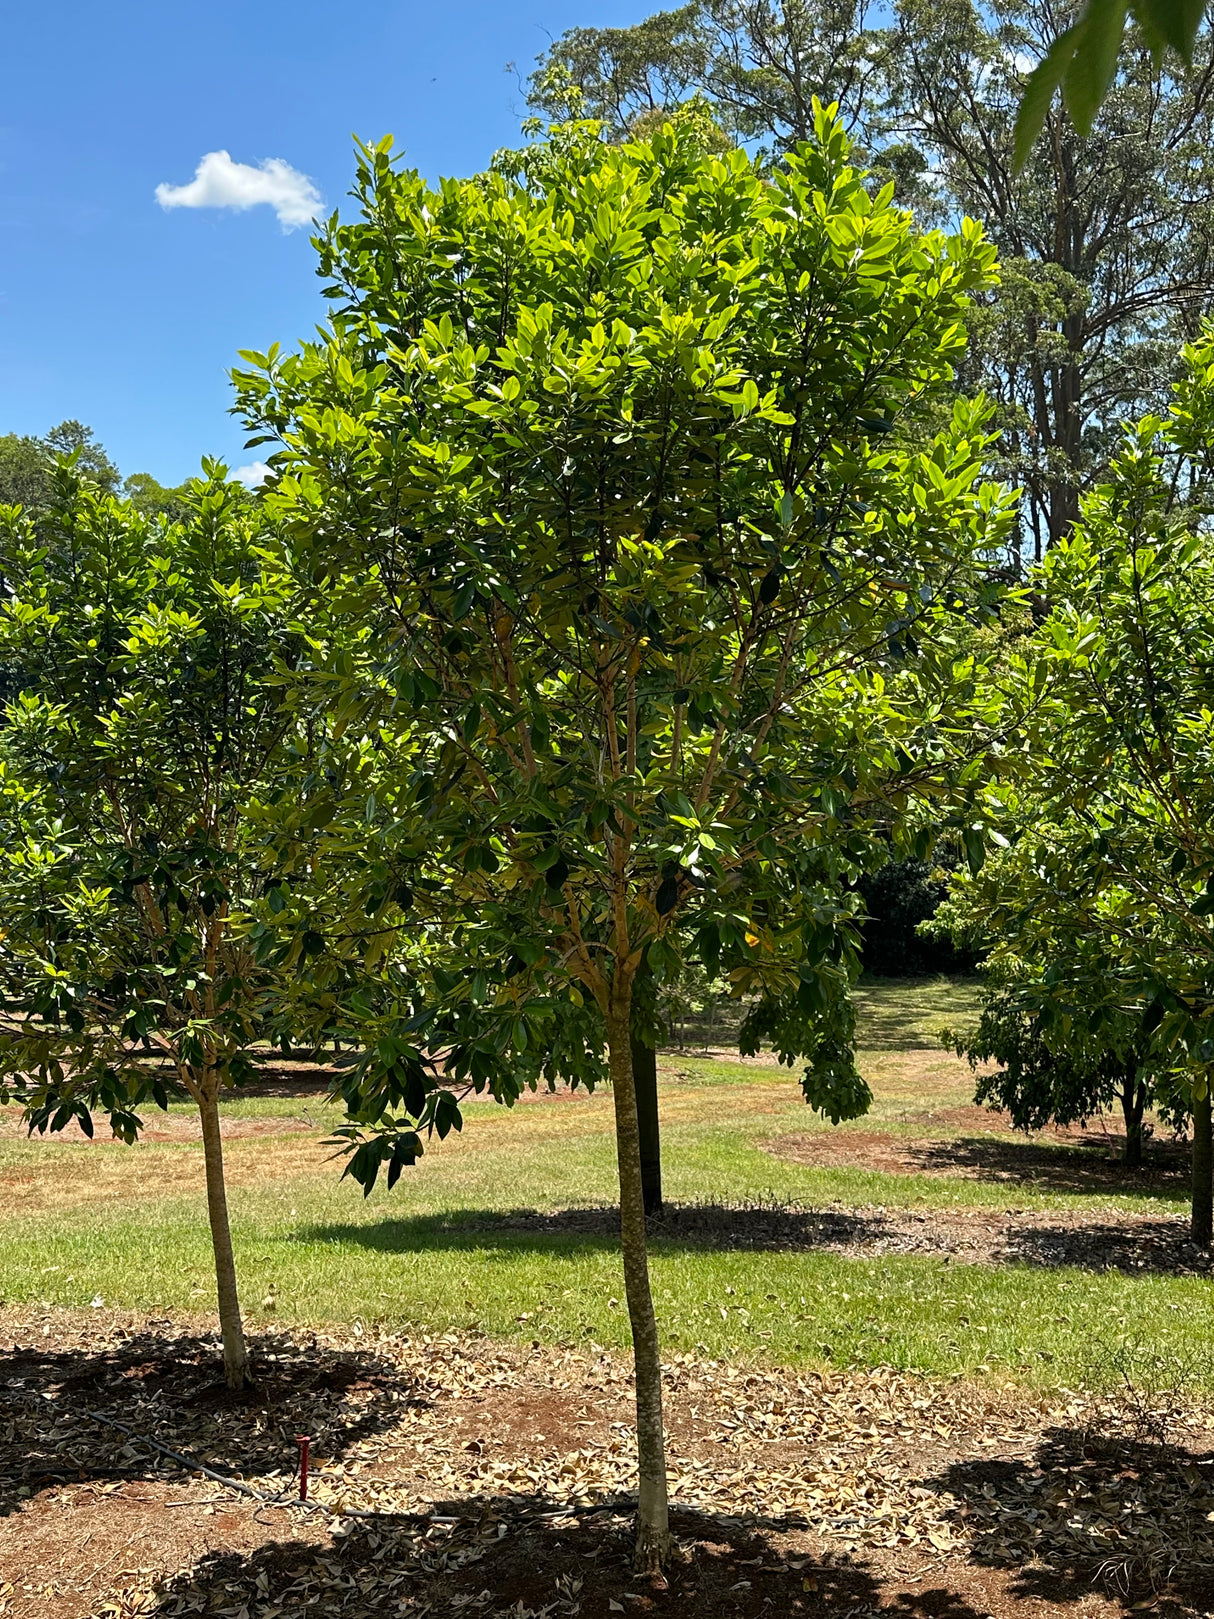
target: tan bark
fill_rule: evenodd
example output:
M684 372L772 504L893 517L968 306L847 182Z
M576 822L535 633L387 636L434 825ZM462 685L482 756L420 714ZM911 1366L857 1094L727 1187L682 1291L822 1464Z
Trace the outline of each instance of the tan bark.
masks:
M214 1257L225 1374L228 1387L238 1391L244 1387L248 1361L237 1288L237 1281L227 1208L218 1102L218 1075L211 1073L203 1076L196 1089L202 1129L208 1210Z
M637 1103L632 1068L629 1007L612 1004L606 1017L615 1116L621 1221L621 1242L625 1287L634 1351L639 1484L635 1562L639 1572L659 1573L669 1557L671 1547L663 1424L660 1349L648 1271Z

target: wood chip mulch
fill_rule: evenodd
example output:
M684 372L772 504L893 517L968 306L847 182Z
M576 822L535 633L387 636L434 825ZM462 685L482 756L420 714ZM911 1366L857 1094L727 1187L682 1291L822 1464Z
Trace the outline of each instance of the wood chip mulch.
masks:
M1098 1271L1203 1275L1211 1271L1211 1253L1191 1244L1186 1214L1138 1215L1117 1212L982 1208L924 1209L865 1206L805 1207L785 1202L667 1204L664 1215L648 1223L652 1240L693 1247L767 1251L827 1251L865 1259L897 1255L930 1256L969 1264L1070 1265ZM451 1230L517 1231L531 1235L588 1236L614 1241L618 1236L619 1211L606 1206L565 1209L550 1213L528 1210L480 1216L475 1224L464 1214L452 1216Z
M13 1308L0 1313L0 1617L10 1619L116 1619L215 1614L227 1619L390 1615L530 1619L654 1612L700 1619L719 1614L937 1615L937 1619L981 1619L1062 1605L1078 1619L1149 1608L1161 1614L1206 1612L1214 1590L1214 1409L1066 1392L1039 1401L1016 1389L922 1380L889 1371L797 1375L673 1356L667 1370L670 1470L679 1557L666 1582L640 1582L628 1569L628 1524L634 1479L628 1362L609 1352L499 1345L467 1334L413 1339L359 1326L347 1332L268 1331L255 1337L256 1392L234 1398L216 1381L217 1345L208 1324ZM297 1433L312 1436L314 1512L292 1504ZM148 1448L148 1439L239 1480L270 1502L244 1497ZM133 1438L89 1413L120 1420Z

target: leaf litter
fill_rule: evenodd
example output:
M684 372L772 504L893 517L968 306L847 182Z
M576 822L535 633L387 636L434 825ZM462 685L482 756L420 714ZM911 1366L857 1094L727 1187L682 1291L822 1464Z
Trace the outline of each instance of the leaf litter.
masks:
M1205 1603L1214 1561L1214 1409L1175 1401L1161 1424L1123 1396L1063 1391L1041 1398L1018 1388L921 1379L889 1369L794 1374L673 1355L665 1367L672 1509L687 1554L664 1593L640 1588L627 1572L627 1531L635 1480L628 1362L607 1350L501 1345L471 1334L408 1337L358 1324L348 1332L265 1331L254 1340L257 1391L239 1398L216 1383L217 1342L197 1325L110 1313L0 1312L7 1371L0 1404L0 1599L2 1619L128 1619L208 1613L227 1619L271 1619L312 1609L327 1614L478 1615L524 1619L625 1610L693 1614L815 1611L835 1590L833 1613L881 1612L888 1582L923 1580L982 1591L975 1615L1004 1611L1015 1592L1094 1594L1129 1601ZM129 1429L280 1502L249 1502L87 1414L108 1413ZM293 1505L297 1433L312 1438L314 1513Z

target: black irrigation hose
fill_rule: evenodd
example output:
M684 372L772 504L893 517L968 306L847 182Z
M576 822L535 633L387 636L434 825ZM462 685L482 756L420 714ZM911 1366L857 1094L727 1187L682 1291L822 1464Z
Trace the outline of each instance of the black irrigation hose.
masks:
M228 1487L265 1504L277 1504L277 1498L267 1497L241 1481L222 1474L194 1459L172 1450L155 1439L138 1433L125 1424L103 1413L89 1410L84 1415L95 1421L113 1427L130 1438L176 1462L188 1472L199 1472Z

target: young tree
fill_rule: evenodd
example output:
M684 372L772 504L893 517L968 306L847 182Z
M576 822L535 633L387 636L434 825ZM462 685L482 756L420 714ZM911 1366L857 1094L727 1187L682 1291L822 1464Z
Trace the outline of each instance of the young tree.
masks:
M1144 1113L1155 1105L1178 1127L1186 1116L1173 1073L1175 1057L1143 1028L1143 1003L1125 995L1110 999L1109 988L1118 981L1119 963L1087 925L1086 901L1038 915L1032 906L1038 879L1023 868L1036 852L1031 842L1019 837L1016 847L999 850L978 875L955 873L949 895L928 926L930 936L948 938L985 956L985 983L978 1026L945 1036L945 1043L967 1057L973 1069L995 1063L979 1076L974 1100L1010 1112L1014 1127L1025 1131L1080 1122L1119 1104L1124 1119L1126 1165L1137 1168L1142 1162ZM1050 834L1039 822L1033 830L1038 839ZM1091 984L1101 985L1097 1003L1092 1000Z
M1043 981L1065 988L1079 1029L1097 1036L1113 1019L1138 1014L1141 1032L1186 1072L1194 1129L1193 1239L1207 1246L1212 1233L1210 1074L1214 1069L1214 858L1207 830L1214 812L1214 687L1214 552L1208 524L1214 451L1214 334L1185 349L1185 368L1168 418L1147 417L1130 435L1108 481L1085 499L1077 531L1050 554L1032 582L1044 620L1022 647L1022 679L1044 697L1024 779L998 788L987 805L993 824L1015 845L1017 881L1006 894L993 879L968 903L984 907L992 932L1031 942L1034 958L1050 964Z
M584 127L556 131L520 168L432 188L394 162L390 141L361 153L356 191L362 218L326 230L320 260L338 306L329 336L294 355L253 355L239 382L246 419L282 441L269 499L324 590L360 591L397 724L413 727L412 782L427 834L424 892L469 995L520 1019L530 1006L595 1006L613 1086L625 1286L635 1354L639 1455L638 1566L660 1568L669 1546L658 1329L649 1286L632 1043L638 977L675 971L688 954L764 1000L754 1037L813 1054L803 1081L808 1099L838 1118L866 1105L837 1007L855 901L841 889L875 844L867 823L930 784L938 788L979 743L973 661L956 661L978 558L1007 533L1002 497L974 486L983 445L981 408L958 402L950 429L924 450L907 449L894 431L900 412L948 379L967 296L989 278L993 258L976 227L926 238L850 167L844 131L819 111L816 140L767 180L740 151L717 159L686 126L612 149Z
M56 497L37 515L0 507L0 565L6 588L0 608L0 660L11 695L0 731L6 831L0 858L0 1073L25 1097L33 1127L59 1129L75 1117L91 1135L93 1111L106 1112L116 1133L131 1141L140 1129L139 1105L186 1092L199 1108L226 1377L238 1389L247 1367L224 1182L219 1100L225 1087L251 1076L249 1047L264 1031L273 978L249 926L277 872L267 861L256 811L259 797L282 789L291 758L277 670L293 664L304 641L290 617L292 583L265 543L263 516L215 465L190 491L188 517L174 528L153 521L63 465L56 474Z

